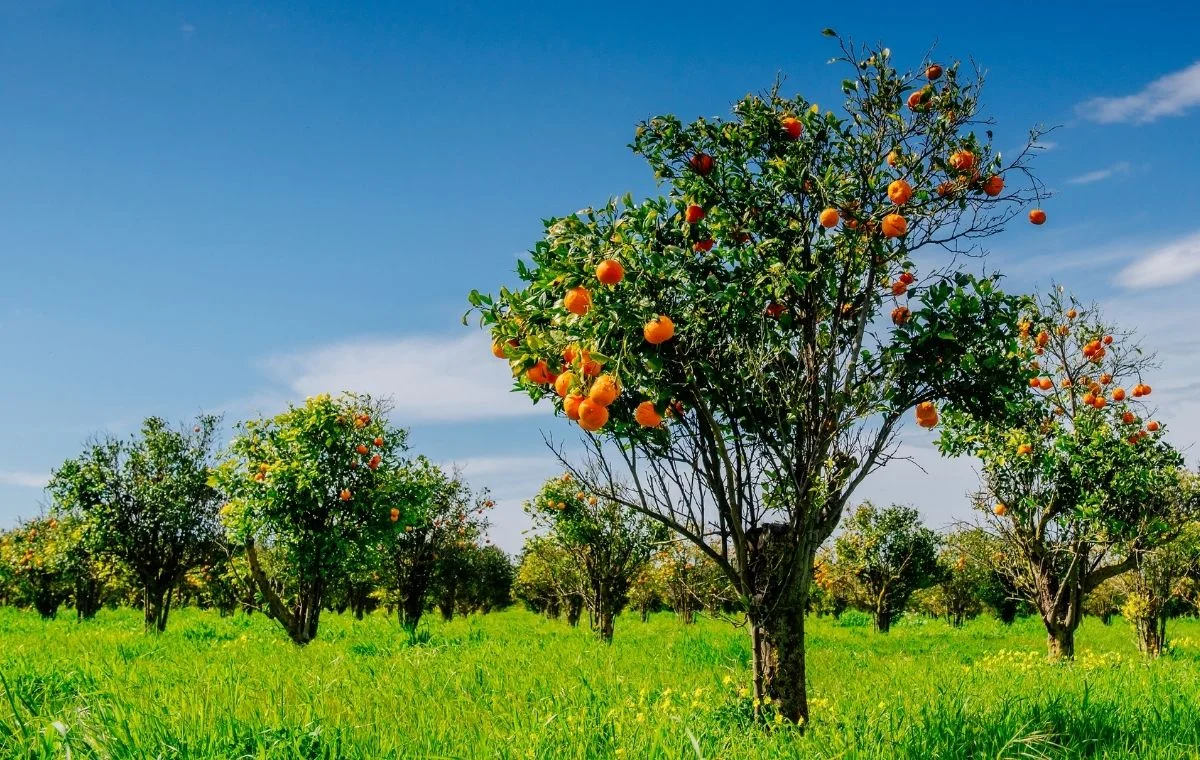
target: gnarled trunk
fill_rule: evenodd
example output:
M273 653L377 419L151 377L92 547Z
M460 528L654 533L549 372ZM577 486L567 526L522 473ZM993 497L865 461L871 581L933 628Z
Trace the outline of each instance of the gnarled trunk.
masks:
M304 645L316 638L322 605L323 585L319 580L311 580L303 584L298 591L294 607L290 609L285 605L261 567L253 538L246 541L246 555L252 578L267 602L267 613L281 624L293 642L299 645Z

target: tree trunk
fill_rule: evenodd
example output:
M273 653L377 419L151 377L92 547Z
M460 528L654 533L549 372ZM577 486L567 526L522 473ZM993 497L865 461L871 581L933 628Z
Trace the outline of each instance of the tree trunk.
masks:
M166 592L162 589L152 587L148 585L144 589L144 631L149 632L161 632L165 630L166 620Z
M1079 567L1088 561L1086 553L1071 565L1072 570L1063 577L1058 577L1057 572L1049 563L1038 563L1034 565L1036 589L1036 602L1048 635L1048 655L1051 660L1071 659L1074 655L1074 634L1082 618L1085 589L1085 580Z
M84 578L77 581L75 588L75 604L78 620L85 620L94 618L101 606L102 585L93 578Z
M1156 658L1161 655L1166 645L1166 631L1167 619L1166 615L1152 615L1150 616L1136 618L1132 621L1137 634L1139 649L1142 653L1152 658Z
M556 595L548 601L545 608L545 614L548 619L553 620L559 619L561 615L561 601Z
M438 607L442 617L445 622L449 622L453 619L454 613L454 599L451 597L443 597L438 603Z
M645 623L648 622L649 611L649 607L645 605L640 607L640 614L641 622Z
M613 638L615 610L609 589L602 585L597 589L596 598L596 612L593 621L596 631L602 641L610 644Z
M878 632L887 634L890 630L891 621L892 617L891 612L886 606L881 606L876 609L874 617L875 627Z
M1065 660L1074 658L1074 638L1075 626L1070 627L1057 627L1052 630L1048 630L1048 642L1049 658L1056 660Z
M571 596L567 598L567 605L566 616L568 624L572 627L577 627L581 618L583 609L583 599L579 596Z
M749 568L756 581L756 589L748 615L751 628L755 695L759 699L769 695L778 705L778 712L784 719L803 725L809 720L806 677L805 612L817 542L810 537L798 537L789 533L786 524L768 524L747 535Z
M399 617L401 626L410 632L416 630L424 610L424 594L417 594L407 590L399 606Z

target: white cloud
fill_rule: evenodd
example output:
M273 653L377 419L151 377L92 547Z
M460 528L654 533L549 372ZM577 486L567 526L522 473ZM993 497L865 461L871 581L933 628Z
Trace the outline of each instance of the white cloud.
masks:
M1161 287L1179 284L1200 274L1200 231L1184 237L1162 244L1141 255L1129 264L1117 275L1116 283L1128 289L1144 289Z
M524 511L524 502L536 494L544 480L563 471L560 463L547 448L542 456L477 456L441 463L442 468L459 469L474 489L488 488L495 505L489 516L491 526L488 533L495 544L510 554L517 554L521 549L527 532L532 526L530 518Z
M1117 174L1124 174L1128 172L1130 167L1129 162L1120 162L1107 168L1091 171L1068 180L1068 184L1089 184L1107 179Z
M42 473L38 473L15 471L0 471L0 484L23 487L40 489L46 486L49 479L48 475Z
M1145 124L1166 116L1179 116L1190 108L1200 105L1200 60L1185 69L1164 76L1154 81L1135 94L1118 97L1096 97L1080 104L1075 108L1082 117L1101 123L1124 123Z
M492 356L487 342L480 332L458 338L412 337L389 339L358 339L265 359L263 365L267 372L300 396L350 390L391 398L398 417L406 422L457 422L523 416L546 411L535 408L527 397L511 392L512 376L507 363Z

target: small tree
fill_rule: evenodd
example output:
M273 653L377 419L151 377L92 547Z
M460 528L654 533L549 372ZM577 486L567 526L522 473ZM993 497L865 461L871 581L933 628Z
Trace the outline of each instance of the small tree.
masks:
M550 537L579 562L586 586L582 591L595 630L603 641L612 642L615 617L628 604L628 590L633 579L649 561L655 544L664 538L664 531L645 517L620 503L582 492L570 474L547 481L527 507L537 527L549 529Z
M55 619L60 606L70 598L72 586L69 537L55 518L40 517L22 522L0 540L0 563L7 568L16 603L31 606L45 619Z
M471 568L468 581L460 605L468 611L486 614L494 610L502 609L512 604L512 592L515 576L515 570L509 557L499 548L491 545L483 546L476 545L471 553Z
M930 612L944 618L954 627L961 627L967 619L971 619L981 613L988 599L993 593L989 587L995 583L996 573L992 566L993 562L986 535L977 528L964 528L946 533L938 559L940 581L927 591L925 603Z
M879 509L869 503L863 503L847 520L844 529L835 542L837 564L857 579L862 591L858 603L874 615L876 630L885 633L889 630L892 620L903 611L914 591L933 585L940 578L937 557L939 539L935 532L921 524L919 513L911 507L897 506Z
M271 418L240 422L237 434L212 479L230 499L221 514L230 536L244 547L249 573L266 604L268 614L280 623L294 643L303 645L317 637L320 614L332 584L363 567L390 531L402 530L411 498L402 455L406 447L406 431L391 426L385 419L386 407L368 396L347 394L335 399L324 393ZM259 555L259 545L270 546L277 567L270 576Z
M534 536L526 539L518 565L514 586L514 594L533 611L545 614L550 619L558 619L565 608L569 624L573 627L577 624L583 610L583 590L586 586L578 561L560 544L548 536Z
M1185 599L1187 587L1184 583L1186 576L1200 565L1200 526L1193 522L1185 525L1177 539L1137 556L1131 571L1115 579L1124 597L1121 613L1134 629L1139 649L1149 657L1158 657L1168 645L1167 624L1172 614ZM1193 476L1186 479L1191 482L1181 488L1180 493L1188 498L1196 498L1195 480Z
M1043 616L1051 658L1070 658L1074 652L1074 636L1087 594L1105 581L1131 569L1138 555L1170 539L1188 517L1172 499L1182 458L1162 439L1160 422L1144 420L1150 410L1145 399L1151 390L1142 377L1150 362L1128 334L1120 335L1096 313L1056 290L1032 303L1022 324L1019 356L1028 366L1028 389L1013 395L1002 416L986 419L968 411L951 409L945 416L947 425L938 444L946 454L972 454L982 459L984 488L977 505L992 517L992 528L1016 561L1006 566L1015 584Z
M49 487L60 511L79 514L86 523L85 533L95 552L105 554L126 565L142 589L145 630L165 631L171 604L171 594L187 572L205 560L220 534L217 516L219 497L208 481L218 417L203 414L191 429L174 430L161 418L151 417L143 423L140 434L128 440L106 438L90 446L80 457L67 461L53 474Z
M460 564L456 552L462 546L475 543L487 528L485 512L495 504L485 494L474 495L458 473L447 473L422 457L414 461L407 472L412 496L410 523L403 530L392 533L385 540L382 565L385 587L390 597L395 600L401 625L411 632L415 630L424 611L435 576L447 574L439 571L439 562L456 566Z
M946 398L985 416L1020 377L1012 357L1017 303L998 291L995 280L970 277L953 258L929 258L918 283L913 256L920 249L966 250L1001 229L1035 193L1026 169L1027 151L1006 165L977 129L980 82L955 65L901 73L885 48L864 49L845 42L839 59L848 69L841 114L773 90L738 101L731 120L657 117L637 127L633 147L667 186L665 195L636 203L630 197L546 222L545 235L518 269L523 285L493 297L473 292L469 299L493 334L493 353L510 361L520 392L546 400L592 435L594 465L574 470L591 493L641 511L699 547L728 577L750 620L755 698L772 697L791 721L808 720L803 622L815 552L836 526L860 482L891 459L902 418L920 404L924 421L936 425L933 403Z
M713 615L728 611L729 606L737 607L737 597L727 578L705 553L687 541L671 540L653 557L652 566L659 588L666 603L684 624L694 624L696 611L704 610Z

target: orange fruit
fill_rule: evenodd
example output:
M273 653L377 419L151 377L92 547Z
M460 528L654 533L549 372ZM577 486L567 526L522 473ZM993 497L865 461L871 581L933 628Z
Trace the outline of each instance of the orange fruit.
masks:
M378 436L373 439L373 444L377 447L382 447L384 444L384 440L382 436Z
M643 331L645 340L654 345L658 345L672 338L675 330L674 324L670 318L664 315L660 315L644 325Z
M1137 422L1137 417L1130 411L1125 411L1122 415L1122 422L1125 424L1133 424Z
M500 359L508 359L503 344L498 342L492 344L491 350L494 356Z
M578 423L582 429L591 432L597 431L607 423L609 417L609 413L606 407L589 399L586 399L579 403L578 412L579 416Z
M796 118L791 116L783 118L781 123L790 140L797 140L801 136L803 129L803 124Z
M1007 507L1002 503L997 503L993 509L993 513L998 516L1004 516L1007 512Z
M1036 337L1036 343L1039 347L1043 347L1047 345L1050 339L1049 333L1043 330Z
M580 316L584 315L590 310L592 303L590 294L588 290L582 286L578 286L569 290L564 298L564 305L566 309L572 313Z
M1066 315L1068 319L1072 319L1077 318L1078 314L1076 310L1072 308L1067 311Z
M689 164L696 173L701 176L706 176L712 171L713 165L713 161L712 157L704 153L698 153L689 160Z
M1029 386L1035 389L1039 388L1040 379L1036 377L1032 377L1029 381Z
M902 179L898 179L889 184L887 191L889 199L897 206L903 205L912 197L912 189L908 182Z
M695 224L702 220L705 216L705 211L701 206L694 204L687 205L685 212L685 221L690 224Z
M920 422L927 419L936 418L938 414L936 407L932 401L926 401L918 404L915 409L916 419Z
M1096 395L1092 405L1097 409L1104 409L1107 405L1107 399L1102 395Z
M1035 225L1040 225L1044 224L1047 218L1046 212L1041 209L1034 209L1029 212L1029 221Z
M553 377L544 360L540 360L526 371L526 376L528 380L536 384L548 384L553 382Z
M1126 391L1122 388L1119 387L1114 389L1112 393L1112 397L1114 401L1123 401L1126 396Z
M708 252L713 246L715 241L711 239L704 239L706 240L697 241L693 246L694 251L699 252Z
M937 64L931 64L927 68L925 73L928 80L933 81L938 79L942 76L943 70L941 66Z
M375 454L368 463L368 467L372 470L376 470L380 466L381 462L381 455Z
M579 350L577 346L569 346L563 350L562 356L565 365L569 366L573 364L576 358L579 354Z
M1085 405L1089 406L1093 406L1097 397L1093 393L1089 392L1083 396L1082 400Z
M986 194L993 197L997 196L1004 190L1004 181L1002 177L998 175L993 175L984 182L983 189Z
M588 400L594 403L606 407L612 403L620 393L620 388L616 380L610 375L601 375L593 383L588 396Z
M579 405L585 400L583 396L579 394L574 393L565 397L563 403L563 410L568 419L575 420L579 420Z
M1047 377L1043 377L1039 379L1039 388L1042 390L1050 390L1053 386L1051 378Z
M903 282L907 285L913 284L916 280L915 276L911 272L905 271L899 276L899 280Z
M348 501L352 499L352 492L348 489L342 489L339 495L341 501Z
M881 229L885 237L889 238L893 238L905 235L907 231L907 223L904 217L898 214L893 213L885 216L882 221L881 225Z
M602 284L609 285L614 285L618 283L623 279L625 272L622 264L614 259L606 259L599 264L596 269L596 277Z
M953 184L949 182L943 182L938 185L936 189L938 196L943 198L949 195L953 192L954 188Z
M891 288L894 296L899 296L904 295L907 290L907 284L898 280L892 284Z
M1025 443L1017 446L1016 451L1018 455L1027 455L1032 453L1032 444Z
M922 102L925 98L928 92L924 89L923 89L912 92L907 99L907 105L912 110L919 110L922 105Z
M1111 374L1107 373L1102 373L1099 378L1099 383L1103 385L1107 385L1111 382L1113 378Z
M1063 388L1068 388L1072 387L1072 380L1068 377L1064 377L1059 385Z
M1160 424L1156 421L1152 420L1146 424L1146 429L1151 432L1155 432L1159 430Z
M390 513L390 520L393 522L398 522L400 515L400 510L397 508L391 508Z
M1105 335L1102 341L1104 345L1110 345L1113 341L1113 335Z
M361 455L366 455L369 451L368 447L363 444L359 444L356 448L357 453Z
M563 373L555 380L554 387L559 396L565 398L569 393L570 388L574 383L576 379L574 373L569 371Z
M909 320L911 313L907 307L899 306L892 310L891 314L891 318L894 324L899 325L903 325Z
M954 169L961 172L970 172L975 166L976 158L972 152L965 150L959 150L950 155L949 161L949 165Z
M833 208L826 208L819 214L819 223L826 228L832 228L837 225L840 217L839 212Z
M888 154L886 158L886 162L889 166L894 167L897 165L899 158L899 154L895 150L891 150Z
M645 400L639 404L635 411L635 420L644 427L648 427L653 428L658 427L662 424L663 418L658 413L653 402L649 400Z

